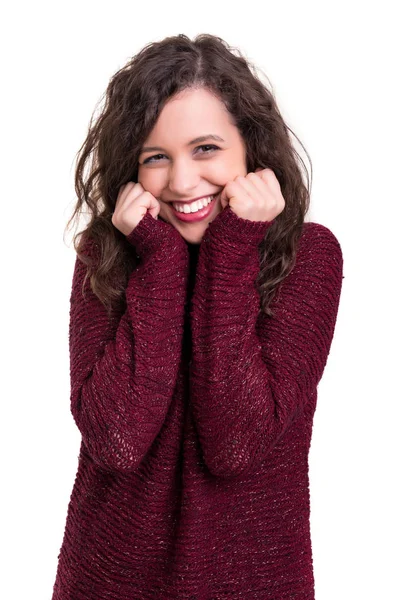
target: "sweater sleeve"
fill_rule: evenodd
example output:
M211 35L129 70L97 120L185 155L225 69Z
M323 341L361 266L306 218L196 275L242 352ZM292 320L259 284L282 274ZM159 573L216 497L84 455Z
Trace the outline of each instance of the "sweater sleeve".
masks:
M105 308L91 289L88 278L82 295L82 284L87 267L76 257L70 301L70 318L69 335L71 390L71 412L82 435L82 441L94 462L108 470L131 471L138 467L161 428L173 395L181 356L188 258L184 240L180 243L172 227L146 213L135 229L126 237L143 259L130 274L126 289L126 310L122 315L109 317ZM90 242L89 253L93 253L94 245Z
M225 478L254 473L290 425L303 411L309 394L314 391L322 375L331 346L341 292L343 261L340 245L330 229L316 223L305 224L299 246L294 269L283 281L277 298L273 299L274 318L270 318L263 314L260 329L255 327L260 306L260 295L255 283L259 270L259 245L272 222L255 222L238 217L228 206L209 224L201 244L191 309L192 345L193 350L190 374L192 410L205 462L212 474Z

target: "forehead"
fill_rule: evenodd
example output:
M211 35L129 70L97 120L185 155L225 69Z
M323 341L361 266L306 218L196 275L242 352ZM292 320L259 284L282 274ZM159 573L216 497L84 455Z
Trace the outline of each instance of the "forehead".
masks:
M173 128L175 137L186 139L188 137L193 138L205 132L214 131L216 134L225 132L234 126L230 115L222 101L205 88L184 90L169 99L163 108L148 139L156 135L170 134Z

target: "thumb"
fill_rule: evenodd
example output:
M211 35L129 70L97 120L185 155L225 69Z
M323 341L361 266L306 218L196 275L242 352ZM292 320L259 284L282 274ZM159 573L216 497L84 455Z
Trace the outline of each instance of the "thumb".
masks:
M158 216L161 208L160 204L156 198L152 195L150 195L150 204L147 208L148 211L154 219L158 219Z
M229 205L229 199L226 192L226 185L222 190L220 198L221 205L223 209L227 206Z

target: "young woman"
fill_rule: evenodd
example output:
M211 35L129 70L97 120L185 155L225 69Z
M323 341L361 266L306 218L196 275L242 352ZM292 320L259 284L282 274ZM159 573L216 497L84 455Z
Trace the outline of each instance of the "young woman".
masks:
M76 169L77 202L73 217L86 205L92 218L79 237L70 303L71 412L82 435L77 474L72 490L52 600L96 600L183 599L190 600L315 598L310 532L308 458L317 393L333 338L342 285L343 258L338 240L325 225L303 221L309 206L309 191L303 182L297 154L274 98L245 58L219 38L203 34L192 40L181 34L148 45L110 79L103 112L90 127Z

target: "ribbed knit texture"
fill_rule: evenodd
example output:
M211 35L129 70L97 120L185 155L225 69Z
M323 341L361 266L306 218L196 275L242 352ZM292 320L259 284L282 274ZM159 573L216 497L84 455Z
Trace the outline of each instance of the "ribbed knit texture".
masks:
M84 297L81 290L86 267L76 258L70 308L71 412L82 436L77 474L71 495L52 600L203 600L236 599L255 600L314 599L314 581L310 529L308 458L318 388L331 347L342 286L343 256L337 239L327 227L316 223L304 223L295 265L272 302L273 319L259 312L260 300L255 281L259 271L259 245L272 222L254 222L240 218L228 206L209 224L200 246L188 245L173 227L147 213L127 238L142 259L130 275L126 290L127 310L109 317L87 282Z

